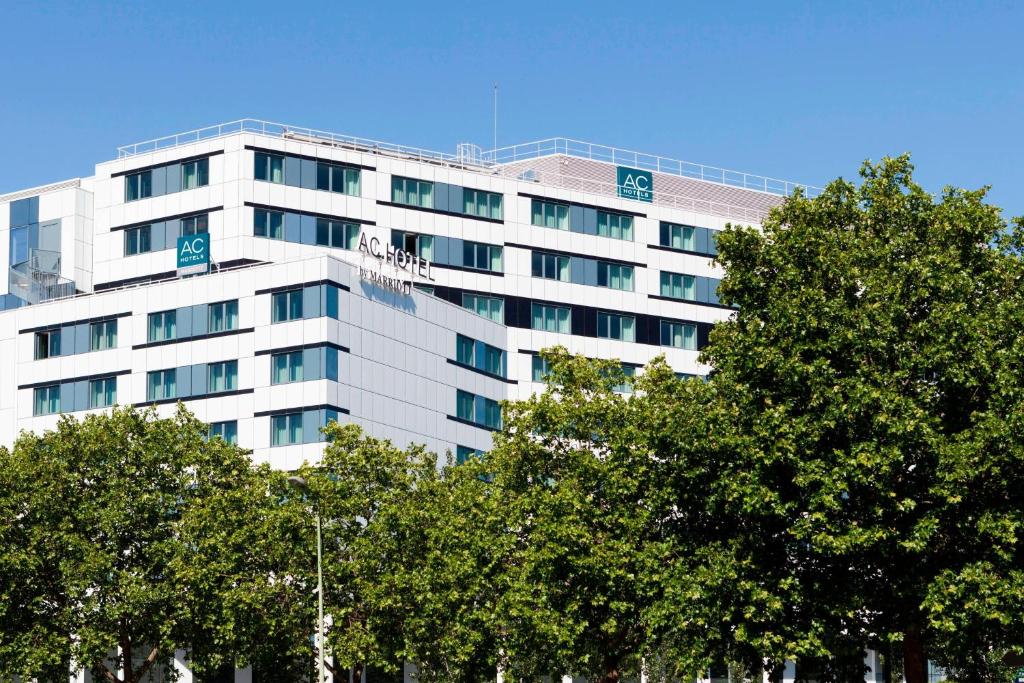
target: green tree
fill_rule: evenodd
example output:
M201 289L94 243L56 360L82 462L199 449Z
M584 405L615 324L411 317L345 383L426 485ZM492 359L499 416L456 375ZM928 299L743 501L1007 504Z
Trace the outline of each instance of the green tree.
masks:
M573 673L609 683L617 682L625 673L639 673L642 656L652 643L644 615L659 591L663 573L662 522L666 514L664 474L644 441L646 402L639 398L629 401L613 389L626 380L618 363L569 356L563 348L544 352L552 367L546 392L505 406L503 431L495 435L493 448L476 467L491 483L501 532L507 536L499 604L499 642L505 666L512 676Z
M108 414L91 415L80 421L63 416L55 429L40 435L23 433L10 451L0 449L0 538L3 542L0 584L0 673L64 678L69 664L115 683L137 683L157 664L167 666L176 649L188 650L199 670L216 668L228 646L245 654L255 634L245 595L262 598L280 594L269 571L273 560L244 565L269 547L259 536L263 531L292 527L269 506L272 478L266 470L254 471L246 453L217 439L206 441L207 428L181 407L172 418L158 419L154 412L119 407ZM280 557L280 542L270 553L271 557Z
M727 272L718 292L723 302L738 308L731 320L716 326L702 357L714 367L707 391L707 420L697 425L717 472L708 486L710 512L736 530L722 539L731 573L723 588L733 595L710 612L749 613L752 623L734 629L733 640L759 648L770 661L796 654L833 654L854 643L901 642L907 682L925 683L928 652L981 652L1024 644L1022 525L1024 518L1023 380L1024 376L1024 281L1019 223L1008 226L980 192L948 188L936 199L913 183L906 156L863 166L861 186L837 179L818 198L793 197L770 215L761 231L731 227L718 238L719 260Z
M403 519L394 510L420 486L437 477L436 458L421 446L399 449L386 440L365 436L357 425L341 425L333 421L324 430L328 441L319 464L301 471L308 482L312 503L322 517L323 533L325 614L330 616L330 626L326 634L327 646L339 665L352 669L357 678L367 665L393 670L401 666L405 652L401 616L390 607L396 604L415 606L402 601L411 596L390 593L394 575L410 557L409 549L403 546L400 535L387 545L380 545L399 532ZM315 563L307 569L315 573Z

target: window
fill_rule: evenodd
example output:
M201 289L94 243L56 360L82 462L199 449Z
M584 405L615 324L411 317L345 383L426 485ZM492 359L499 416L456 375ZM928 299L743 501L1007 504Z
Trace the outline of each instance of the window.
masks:
M278 415L271 417L271 446L281 446L302 443L303 438L302 417L302 413L288 413L290 414Z
M360 196L360 169L344 166L317 162L317 189L355 196Z
M208 332L212 333L238 329L238 300L232 300L218 303L210 304L208 308Z
M96 351L114 348L117 346L117 319L91 323L90 328L90 351Z
M598 280L598 286L608 287L614 289L629 291L633 291L634 287L634 266L616 264L604 262L598 262L597 266Z
M284 216L283 212L254 209L254 235L257 236L280 240L284 240Z
M696 340L697 336L697 331L695 325L681 323L674 323L666 321L661 321L660 328L661 346L673 347L688 350L696 350L697 346Z
M60 329L49 330L36 332L34 342L34 359L43 359L60 355Z
M28 261L29 245L29 227L18 227L10 230L10 264L15 265Z
M532 251L532 276L537 277L568 282L570 278L569 267L570 262L569 257L535 251Z
M463 263L464 267L497 272L502 272L502 247L494 245L464 241L463 246Z
M360 226L355 224L318 218L316 224L316 244L324 246L353 250L357 249Z
M660 292L662 296L678 299L696 301L696 278L690 275L686 275L662 271L660 275Z
M458 333L456 340L456 358L457 362L473 367L490 374L505 377L504 351L491 345L476 341Z
M254 176L256 180L261 180L276 183L284 183L284 156L255 152L255 163Z
M414 283L413 287L417 290L426 294L434 295L435 291L433 286L418 284Z
M271 384L280 384L303 381L303 351L299 350L297 351L273 354L271 358Z
M660 244L670 248L688 251L697 251L696 230L694 227L662 222L660 225Z
M275 293L272 295L272 322L275 323L301 319L303 316L303 291L301 289Z
M571 329L571 317L569 308L556 306L533 303L531 307L531 329L553 332L570 333Z
M34 388L34 406L33 415L36 416L54 414L60 411L60 385L53 385L49 386Z
M402 204L426 208L433 208L433 182L394 176L392 180L392 203Z
M463 212L470 215L500 220L502 217L502 194L464 188L463 191Z
M473 365L475 341L458 333L456 340L456 360L465 365Z
M166 370L149 372L147 376L147 400L151 401L174 398L176 397L176 369L168 369Z
M176 311L171 310L169 311L159 312L149 314L148 321L148 342L172 340L176 338Z
M569 205L533 199L532 202L532 225L559 229L562 230L569 230Z
M391 236L392 246L424 259L433 261L434 257L434 236L400 231L396 230L392 230Z
M461 445L457 445L456 456L456 464L462 464L474 457L482 457L485 453L478 449L474 449Z
M617 239L631 241L633 240L633 217L628 215L619 214L602 211L598 211L597 216L597 235Z
M623 365L622 367L622 371L625 377L621 383L612 386L612 390L619 393L632 393L633 389L633 384L631 379L635 377L636 367Z
M208 233L208 214L202 214L181 219L181 236L189 236L201 233Z
M152 172L149 170L138 173L131 174L125 176L125 202L134 201L152 196Z
M532 358L532 380L535 382L544 382L550 373L550 363L544 358L539 355L534 355Z
M208 367L208 393L216 393L237 390L238 378L238 369L236 360L222 362L210 363Z
M208 185L209 181L208 175L209 161L207 158L181 163L181 186L182 190L187 190Z
M598 312L597 317L597 336L600 338L606 338L629 342L635 342L635 317L632 316Z
M210 423L208 437L210 439L217 437L222 439L227 443L233 445L237 445L237 420Z
M484 397L480 397L462 390L457 390L456 405L457 418L495 429L501 429L501 415L500 404L496 401Z
M457 390L456 412L456 416L461 419L469 421L473 420L475 404L475 396L468 392L461 390Z
M151 227L147 225L141 227L126 229L124 232L124 255L128 256L151 252Z
M464 293L462 300L462 306L484 317L486 317L500 324L504 324L503 307L503 299L498 297L493 297Z
M89 381L89 409L103 408L113 406L116 402L116 389L117 381L115 377L109 377Z

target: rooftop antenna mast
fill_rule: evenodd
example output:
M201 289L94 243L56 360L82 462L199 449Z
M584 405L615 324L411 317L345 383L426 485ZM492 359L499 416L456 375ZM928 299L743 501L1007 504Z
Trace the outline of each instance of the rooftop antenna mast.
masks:
M497 133L498 111L498 84L494 82L493 93L493 145L492 150L496 152L497 148ZM494 160L496 163L496 158Z

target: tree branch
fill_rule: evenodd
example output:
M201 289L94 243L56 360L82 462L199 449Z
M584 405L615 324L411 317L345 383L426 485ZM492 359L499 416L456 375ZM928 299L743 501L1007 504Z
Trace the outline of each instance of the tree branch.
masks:
M153 648L142 665L137 672L137 676L134 681L125 683L134 683L142 678L156 660L159 650L158 646Z

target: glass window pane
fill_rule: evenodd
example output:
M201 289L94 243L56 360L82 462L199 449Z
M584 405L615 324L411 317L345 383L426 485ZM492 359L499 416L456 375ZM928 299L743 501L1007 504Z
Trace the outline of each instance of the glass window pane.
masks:
M270 168L269 181L276 183L284 183L284 178L283 157L279 156L270 156L269 159Z

